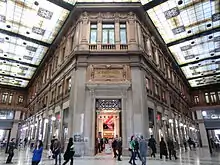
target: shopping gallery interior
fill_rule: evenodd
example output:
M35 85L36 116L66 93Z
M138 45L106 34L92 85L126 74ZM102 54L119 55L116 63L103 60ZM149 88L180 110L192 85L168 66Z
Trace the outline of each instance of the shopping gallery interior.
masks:
M76 158L76 162L83 164L112 164L112 142L116 136L121 138L124 158L122 164L129 164L126 159L129 155L128 148L132 135L149 139L151 135L155 138L158 150L161 138L172 139L180 159L168 164L219 164L220 160L220 0L35 0L0 0L0 163L4 162L10 141L13 137L17 146L14 161L16 165L27 165L31 160L32 152L25 149L24 142L28 146L33 143L42 140L45 154L50 148L53 137L59 138L64 152L70 137L73 138L77 154L85 159ZM190 137L196 146L195 150L184 151L184 144ZM54 164L44 156L42 164ZM149 164L161 164L160 160L149 160ZM103 145L101 151L97 147L101 138ZM97 157L101 159L92 159Z

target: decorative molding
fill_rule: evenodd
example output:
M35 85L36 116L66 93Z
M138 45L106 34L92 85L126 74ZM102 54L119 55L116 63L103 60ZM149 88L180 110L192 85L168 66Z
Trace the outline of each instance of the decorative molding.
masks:
M130 67L126 65L122 65L114 64L110 65L100 64L98 65L90 65L87 69L87 82L96 83L100 82L103 83L112 83L129 82L131 78Z

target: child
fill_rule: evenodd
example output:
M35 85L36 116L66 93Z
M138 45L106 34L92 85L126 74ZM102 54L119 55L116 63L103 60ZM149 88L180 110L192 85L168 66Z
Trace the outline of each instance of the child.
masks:
M33 152L32 163L32 165L38 165L41 160L43 149L43 144L41 140L39 140Z

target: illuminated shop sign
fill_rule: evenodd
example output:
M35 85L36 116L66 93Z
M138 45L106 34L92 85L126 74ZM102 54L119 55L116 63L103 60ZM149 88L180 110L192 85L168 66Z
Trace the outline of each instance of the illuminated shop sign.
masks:
M210 119L215 120L220 119L220 111L218 110L213 110L209 111L203 111L202 114L203 118L206 119Z

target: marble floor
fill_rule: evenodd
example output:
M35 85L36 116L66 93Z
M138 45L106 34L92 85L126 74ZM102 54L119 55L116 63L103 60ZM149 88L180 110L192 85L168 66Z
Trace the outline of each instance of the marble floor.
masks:
M197 151L190 151L182 153L179 154L179 159L175 161L174 159L173 161L159 160L157 157L156 159L148 158L147 163L147 165L219 165L220 163L220 153L218 154L210 155L207 149L197 149ZM105 156L84 157L79 158L75 158L74 163L74 165L80 165L78 164L85 165L129 165L128 161L129 157L122 157L123 161L119 162L114 160L111 155L107 155ZM19 151L17 150L13 159L13 165L31 165L31 161L32 153L28 150L21 150ZM47 159L47 155L45 151L43 158L40 164L38 165L53 165L55 161ZM4 152L0 152L0 165L5 164L5 163L7 156ZM137 161L137 165L141 165L141 161Z

